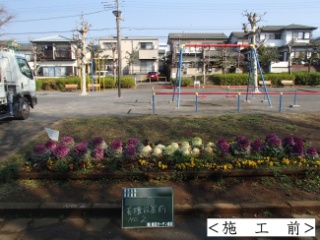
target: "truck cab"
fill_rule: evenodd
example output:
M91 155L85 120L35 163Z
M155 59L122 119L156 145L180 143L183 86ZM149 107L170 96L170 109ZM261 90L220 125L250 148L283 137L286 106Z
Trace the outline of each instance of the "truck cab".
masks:
M0 51L0 119L8 118L13 117L19 119L28 119L30 112L30 107L33 108L37 104L36 89L36 83L31 69L24 55L4 51Z

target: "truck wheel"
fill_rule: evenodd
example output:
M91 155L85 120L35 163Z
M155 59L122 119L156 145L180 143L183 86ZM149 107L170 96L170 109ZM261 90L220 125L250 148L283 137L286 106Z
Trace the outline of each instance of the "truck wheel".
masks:
M24 120L28 118L30 114L30 107L27 99L25 98L24 98L20 101L23 101L19 104L21 104L20 107L20 112L19 116L20 115L19 119Z

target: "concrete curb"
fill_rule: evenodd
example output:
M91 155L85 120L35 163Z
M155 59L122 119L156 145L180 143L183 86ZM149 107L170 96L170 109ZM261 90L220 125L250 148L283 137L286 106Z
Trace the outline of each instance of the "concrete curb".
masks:
M263 211L268 211L272 213L280 212L286 214L290 214L298 212L315 212L320 213L320 201L288 201L290 202L278 203L240 203L238 204L222 202L205 203L190 205L192 204L174 204L174 210L175 214L181 215L194 213L205 214L218 214L216 215L233 214L256 213ZM63 214L77 215L86 212L96 214L101 214L105 215L109 213L121 212L121 203L0 203L0 214L6 215L7 214L19 213L21 214L38 213L42 215Z

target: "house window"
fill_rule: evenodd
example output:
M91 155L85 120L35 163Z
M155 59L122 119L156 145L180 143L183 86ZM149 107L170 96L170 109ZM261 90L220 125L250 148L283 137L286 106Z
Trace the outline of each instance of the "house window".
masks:
M151 42L141 42L140 45L140 49L146 50L150 50L153 49L153 43Z
M281 39L281 34L279 33L275 33L275 38L273 39L279 39L277 40Z
M108 50L112 50L112 49L117 47L117 43L115 42L107 42L102 44L104 49Z
M51 77L62 77L66 76L66 67L48 67L44 66L39 68L38 72L40 76ZM41 74L41 70L42 68L42 72Z
M150 72L154 71L153 62L154 61L140 61L140 72L143 74L148 74L146 73Z
M304 40L309 40L310 38L310 32L294 32L293 34L293 38L295 39Z

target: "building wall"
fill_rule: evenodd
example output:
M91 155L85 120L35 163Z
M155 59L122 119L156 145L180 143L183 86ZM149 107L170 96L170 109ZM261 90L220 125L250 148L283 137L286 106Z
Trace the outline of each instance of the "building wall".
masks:
M141 38L133 39L135 38L125 38L121 40L121 50L122 58L121 62L122 66L122 73L126 75L127 74L131 74L138 73L145 74L149 71L158 71L159 68L158 63L158 53L159 47L157 39ZM110 49L106 49L106 46L111 44L115 47L117 43L117 39L113 38L108 39L100 39L99 44L103 51L99 56L107 56L110 65L113 61L113 51ZM138 51L139 58L140 62L129 66L128 61L125 57L129 58L133 51ZM117 51L114 51L115 58L116 60L118 56ZM146 49L141 49L142 45L146 47ZM151 46L149 49L149 45Z

